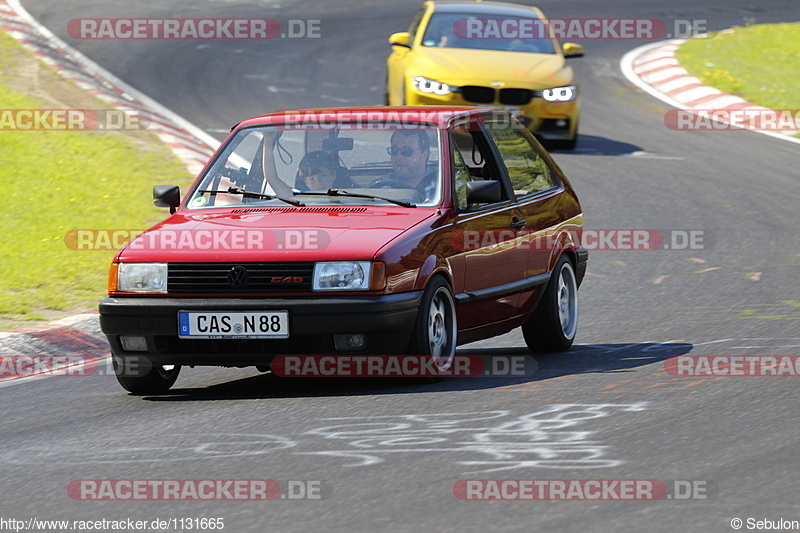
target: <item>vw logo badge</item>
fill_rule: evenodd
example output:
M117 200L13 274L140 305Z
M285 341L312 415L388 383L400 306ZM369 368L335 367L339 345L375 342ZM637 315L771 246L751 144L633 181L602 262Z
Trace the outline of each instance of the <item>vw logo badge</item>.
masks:
M231 287L243 287L248 283L249 279L249 274L246 268L238 265L231 268L228 274L228 282Z

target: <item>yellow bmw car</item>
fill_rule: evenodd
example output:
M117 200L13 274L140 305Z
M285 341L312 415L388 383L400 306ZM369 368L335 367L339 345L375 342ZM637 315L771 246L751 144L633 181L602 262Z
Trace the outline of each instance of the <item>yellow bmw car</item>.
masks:
M538 8L499 2L469 2L461 1L426 1L414 18L407 32L394 33L389 39L392 51L388 59L385 101L386 105L474 105L499 107L509 111L539 137L555 148L573 149L577 141L580 100L579 88L574 82L573 69L565 63L566 58L583 57L583 47L574 43L559 44L553 37L543 13Z

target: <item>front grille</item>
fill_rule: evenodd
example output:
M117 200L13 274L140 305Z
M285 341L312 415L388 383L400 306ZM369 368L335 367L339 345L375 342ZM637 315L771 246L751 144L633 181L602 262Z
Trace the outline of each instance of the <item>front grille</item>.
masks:
M473 86L463 86L461 89L461 93L464 99L470 102L487 104L495 102L495 90L489 87Z
M274 263L169 263L168 268L168 293L274 293L311 291L314 262L276 262ZM231 271L236 267L243 267L246 271L246 282L240 285L232 284L231 280L236 280L237 276L231 276ZM238 275L239 282L244 276ZM242 269L236 269L240 275Z
M512 88L506 88L499 91L499 103L506 105L523 106L528 104L535 95L534 91L528 89ZM490 104L495 102L496 94L496 90L490 87L472 86L462 86L461 93L465 100L473 103L484 104Z
M533 91L526 89L517 89L510 88L508 89L500 89L500 104L523 106L528 104L533 97L534 93Z

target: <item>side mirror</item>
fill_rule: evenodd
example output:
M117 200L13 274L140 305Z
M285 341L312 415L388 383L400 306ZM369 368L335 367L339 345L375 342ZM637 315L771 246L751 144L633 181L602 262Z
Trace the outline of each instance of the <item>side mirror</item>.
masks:
M393 34L389 37L388 42L393 46L401 46L411 48L410 43L410 33L406 32L399 32Z
M486 181L472 181L466 184L466 196L467 204L490 203L500 202L502 198L501 182L494 180L488 180Z
M175 213L177 207L180 203L180 191L178 186L172 185L156 185L153 189L153 202L156 207L169 207L171 214Z
M583 46L576 43L566 42L568 43L563 43L562 48L563 54L565 58L576 58L584 56L584 50Z

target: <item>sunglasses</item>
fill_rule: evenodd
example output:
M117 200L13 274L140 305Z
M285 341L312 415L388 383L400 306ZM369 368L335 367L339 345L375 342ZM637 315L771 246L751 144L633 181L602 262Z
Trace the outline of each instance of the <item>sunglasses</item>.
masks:
M412 156L416 149L408 146L396 147L392 146L387 148L387 152L392 156L399 154L406 157Z

